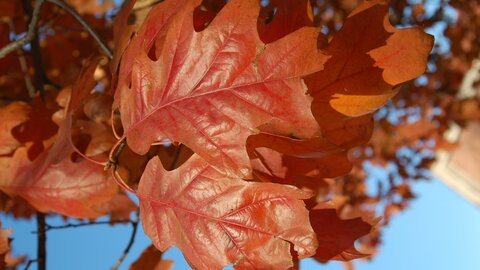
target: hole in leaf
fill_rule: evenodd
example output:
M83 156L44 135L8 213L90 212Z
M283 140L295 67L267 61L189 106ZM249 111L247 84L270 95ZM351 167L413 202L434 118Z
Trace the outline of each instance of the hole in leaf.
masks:
M203 31L213 20L220 11L225 5L227 1L223 0L203 0L201 4L195 8L193 15L194 27L195 31L198 32Z
M158 59L158 57L156 55L156 42L155 43L154 41L152 45L148 51L147 56L148 54L149 59L153 61L157 61Z
M269 11L267 16L265 20L265 24L268 24L272 22L277 12L277 8L273 8L273 9Z
M153 146L150 148L148 153L144 155L140 155L134 152L126 145L119 158L119 167L118 171L121 177L126 183L130 185L138 183L149 160L154 157L162 150L163 146Z
M157 155L160 159L164 168L169 171L173 170L179 167L183 164L192 156L194 152L189 148L185 145L180 145L176 146L172 144L168 147L161 147L159 152Z

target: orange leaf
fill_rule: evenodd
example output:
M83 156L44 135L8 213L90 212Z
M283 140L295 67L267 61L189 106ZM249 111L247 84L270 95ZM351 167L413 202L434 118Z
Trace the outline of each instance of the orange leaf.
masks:
M266 43L271 43L305 26L313 27L313 12L309 0L271 0L269 4L271 5L270 9L275 9L269 11L274 13L271 23L266 20L259 21L258 28L259 35L262 41Z
M331 57L326 64L324 70L305 78L310 93L314 98L312 105L312 112L322 128L325 136L334 142L339 137L329 133L333 130L341 130L349 119L370 114L388 101L397 92L393 88L399 84L412 79L422 74L426 68L427 57L433 45L433 37L416 28L397 30L388 21L388 4L382 0L374 0L363 3L349 15L340 31L335 35L325 51Z
M322 203L314 207L310 212L310 221L317 235L319 244L316 254L314 258L322 262L330 260L335 260L346 261L368 256L357 251L354 246L354 242L359 238L370 233L373 227L378 221L376 220L368 222L361 218L357 218L345 220L340 219L337 214L336 209L326 204Z
M311 99L306 95L302 77L322 69L327 58L315 48L319 30L314 28L302 28L267 46L261 41L256 31L259 3L254 0L231 0L219 13L208 27L200 32L195 32L193 25L193 11L200 2L192 0L175 14L169 25L162 47L157 47L154 61L147 54L151 46L128 46L127 51L134 51L135 58L130 61L123 61L122 65L132 68L131 82L127 80L117 88L116 102L120 110L128 144L137 153L147 153L151 143L166 138L183 143L220 170L231 176L248 176L251 172L244 142L248 136L255 133L258 126L265 124L261 129L285 135L294 134L303 137L311 136L319 129L309 110ZM164 1L160 6L172 1ZM150 27L148 23L141 28ZM149 35L145 42L152 39Z
M107 172L104 172L102 167L84 160L77 163L72 162L68 155L58 163L53 163L53 159L56 158L55 147L43 153L32 162L28 159L26 149L21 147L15 152L9 174L0 176L0 189L11 195L17 195L22 197L38 210L43 212L52 211L68 216L82 218L94 218L104 215L105 213L95 211L92 207L110 200L117 193L117 188L113 181L109 176Z
M0 108L0 155L7 155L12 153L15 149L22 144L12 136L11 130L16 126L28 120L28 115L30 110L29 106L22 102L16 102Z
M153 245L148 246L141 254L139 258L129 267L129 270L170 270L173 266L174 262L170 260L162 260L162 252L158 251Z
M195 155L176 171L166 172L158 158L152 159L147 166L140 182L139 188L140 208L145 233L151 238L157 248L163 251L173 245L179 247L192 267L203 269L219 269L228 264L233 263L240 269L263 268L285 269L293 265L290 253L290 242L301 258L310 256L315 252L316 246L315 236L309 224L307 211L301 199L306 199L311 195L296 188L268 183L250 183L223 175L197 155Z

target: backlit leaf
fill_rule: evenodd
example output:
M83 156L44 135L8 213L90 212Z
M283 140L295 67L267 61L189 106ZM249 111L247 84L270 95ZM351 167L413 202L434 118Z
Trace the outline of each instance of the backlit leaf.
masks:
M172 19L161 47L157 47L158 54L153 61L148 55L149 47L130 47L126 49L135 51L136 58L131 62L124 62L125 69L132 68L131 80L119 85L116 97L129 146L138 153L145 153L153 142L166 138L183 143L220 170L232 176L248 176L251 171L244 143L248 136L257 132L257 127L264 124L263 130L273 130L279 134L295 134L303 137L312 136L318 128L309 110L311 100L305 93L306 89L301 77L322 69L327 58L315 48L319 32L316 28L303 28L273 43L266 45L260 40L256 31L259 3L254 0L229 2L206 29L195 33L193 26L193 11L200 2L191 0ZM171 1L164 1L160 6ZM143 28L150 26L146 23Z
M250 183L223 175L198 156L194 156L178 169L170 172L166 172L158 158L152 159L147 166L139 186L140 209L145 233L151 238L155 246L162 251L174 245L180 248L190 265L197 269L219 269L234 262L239 269L266 268L284 269L293 265L290 253L290 242L300 258L311 256L315 252L316 246L315 236L309 224L307 211L302 200L309 198L309 194L293 187L267 183Z

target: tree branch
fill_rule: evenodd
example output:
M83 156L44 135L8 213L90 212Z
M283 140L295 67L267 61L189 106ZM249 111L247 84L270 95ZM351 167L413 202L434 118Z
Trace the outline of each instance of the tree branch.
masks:
M88 226L97 225L113 225L111 224L134 222L131 220L121 220L117 221L113 221L115 222L107 221L88 222L78 223L69 223L62 225L52 225L46 224L45 227L45 231L62 229L75 228ZM37 231L33 231L31 232L35 234L40 233Z
M74 17L84 28L95 40L110 60L114 57L112 52L103 39L93 28L75 9L66 3L62 0L45 0L58 6L63 9Z
M38 38L38 31L37 26L34 26L33 31L33 36L30 42L30 48L32 57L32 61L34 74L33 80L35 91L39 92L42 99L44 98L45 88L44 88L46 77L47 77L44 68L43 60L42 58L40 44ZM22 4L26 13L30 19L32 16L33 18L35 10L32 10L31 0L22 0ZM27 30L30 31L30 28Z
M138 209L135 215L135 219L132 221L131 222L133 228L131 236L129 241L124 251L120 257L116 262L115 265L110 269L113 270L118 270L119 267L124 260L125 258L128 254L134 242L136 236L137 228L138 230L139 218L139 212Z
M32 259L28 260L28 261L24 269L24 270L28 270L29 268L32 264L37 262L37 259Z
M8 54L14 51L31 42L35 35L36 26L37 26L39 20L41 7L45 0L37 0L34 8L28 28L27 33L24 37L19 40L13 42L0 49L0 59L4 57Z
M45 214L38 212L36 216L37 220L37 229L38 233L37 238L37 257L36 261L38 265L38 270L46 270L46 231L45 229L46 225L45 218Z
M18 48L17 47L16 51L19 61L20 66L24 77L25 84L27 88L30 97L32 98L35 94L35 89L32 82L31 78L29 74L27 62L24 53ZM15 26L12 20L8 20L9 31L15 35L16 35L15 30Z

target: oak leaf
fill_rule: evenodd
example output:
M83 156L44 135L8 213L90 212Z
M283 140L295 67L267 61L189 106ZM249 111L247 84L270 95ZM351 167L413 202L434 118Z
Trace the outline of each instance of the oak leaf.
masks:
M324 139L316 138L305 140L301 140L270 134L261 133L250 137L247 139L247 145L252 163L255 178L264 181L293 185L300 187L307 187L313 190L326 186L324 178L336 177L348 173L352 167L347 155L347 151L331 143Z
M151 59L148 54L152 45L126 48L134 51L136 56L132 61L123 61L122 65L132 68L131 80L119 85L116 92L116 103L119 107L128 144L136 153L146 153L151 143L166 138L183 143L224 173L232 176L249 177L251 170L244 143L248 136L256 133L259 126L263 125L262 129L285 135L292 134L302 137L312 136L319 129L309 109L311 101L305 93L306 89L301 77L321 70L327 58L315 46L320 31L315 28L302 28L273 43L264 44L256 32L259 4L256 0L231 1L224 7L206 29L195 33L193 25L193 11L200 2L192 0L187 2L181 10L176 13L169 24L161 47L156 47L155 60ZM164 1L160 6L172 1ZM143 28L150 27L145 23Z
M0 170L4 172L0 176L0 189L11 196L20 196L39 211L46 212L51 211L68 216L82 218L95 218L111 212L112 207L107 207L107 203L117 194L118 189L110 175L99 165L83 159L74 161L73 154L75 153L72 141L72 115L83 103L89 96L94 85L93 74L100 58L92 56L84 68L71 92L64 90L58 100L61 105L68 104L61 115L56 117L60 125L57 133L57 125L52 122L53 108L59 108L53 105L49 99L44 105L40 100L32 106L32 111L29 115L30 119L13 130L18 133L17 137L26 142L33 139L33 145L38 144L42 145L45 138L56 134L57 138L53 144L45 150L37 151L35 157L31 158L28 145L17 149L12 158L7 164L8 168L1 165Z
M333 142L339 144L345 143L345 136L339 136L338 131L349 128L349 121L361 116L366 117L383 105L398 92L395 87L422 74L426 70L427 57L433 45L433 37L425 33L419 28L396 29L388 22L388 2L383 0L375 0L363 3L350 14L339 32L335 34L332 40L324 50L331 57L325 65L325 69L305 78L309 94L313 96L312 111L323 131L324 136Z
M10 246L10 241L11 243L12 239L8 237L14 232L10 229L3 229L1 221L0 222L0 268L1 270L6 269L16 269L18 265L19 265L25 262L26 258L25 256L13 256Z
M216 170L198 155L193 155L186 163L176 170L167 173L158 158L152 159L147 166L140 182L138 193L144 230L157 248L163 251L173 245L178 246L191 266L198 269L219 269L233 262L238 269L265 268L285 269L293 265L290 253L290 242L301 259L313 255L316 248L315 236L309 224L307 211L302 200L309 198L310 194L293 187L269 183L250 183L223 175Z
M30 109L28 105L22 102L15 102L0 108L0 155L7 155L13 153L15 149L22 145L12 134L11 130L16 126L28 120L28 116Z
M268 7L264 12L270 13L258 22L258 32L262 41L266 43L271 43L305 26L314 26L313 21L313 11L309 0L271 0Z
M321 203L310 210L310 219L312 226L317 234L319 245L314 258L323 262L330 260L334 260L347 261L368 256L357 251L353 243L359 238L370 233L373 227L379 221L359 217L351 219L341 220L337 214L337 210L331 206L324 203Z
M142 252L140 256L129 268L129 270L170 270L173 266L174 262L170 260L163 260L162 255L163 253L158 250L152 245L150 245Z
M12 196L17 195L23 198L38 210L43 212L52 211L68 216L82 218L95 218L106 214L106 213L95 211L96 205L104 203L111 199L117 192L117 188L114 182L108 173L104 171L102 167L85 160L76 163L71 160L70 155L73 151L65 145L59 145L57 144L47 151L45 151L36 158L33 162L28 159L27 153L27 149L23 147L18 149L15 153L8 174L4 174L0 176L0 189L8 194ZM67 153L68 155L60 159L58 163L53 162L58 158L56 153ZM67 148L67 150L57 151L57 147Z
M137 49L127 49L128 47L133 48L144 47L148 48L147 52L151 56L156 54L155 48L161 49L166 32L166 27L170 22L173 16L184 4L187 0L165 1L161 4L154 6L148 13L145 18L138 16L139 11L134 10L137 0L131 0L124 5L118 15L115 21L114 34L114 38L115 48L113 52L113 58L111 64L112 71L114 76L118 76L118 85L126 84L131 76L132 68L131 64L135 60L137 53ZM147 1L138 1L141 5L140 10L149 10L154 1L149 0ZM123 65L119 66L120 61L130 63L129 65ZM114 83L111 85L116 88L116 84Z

